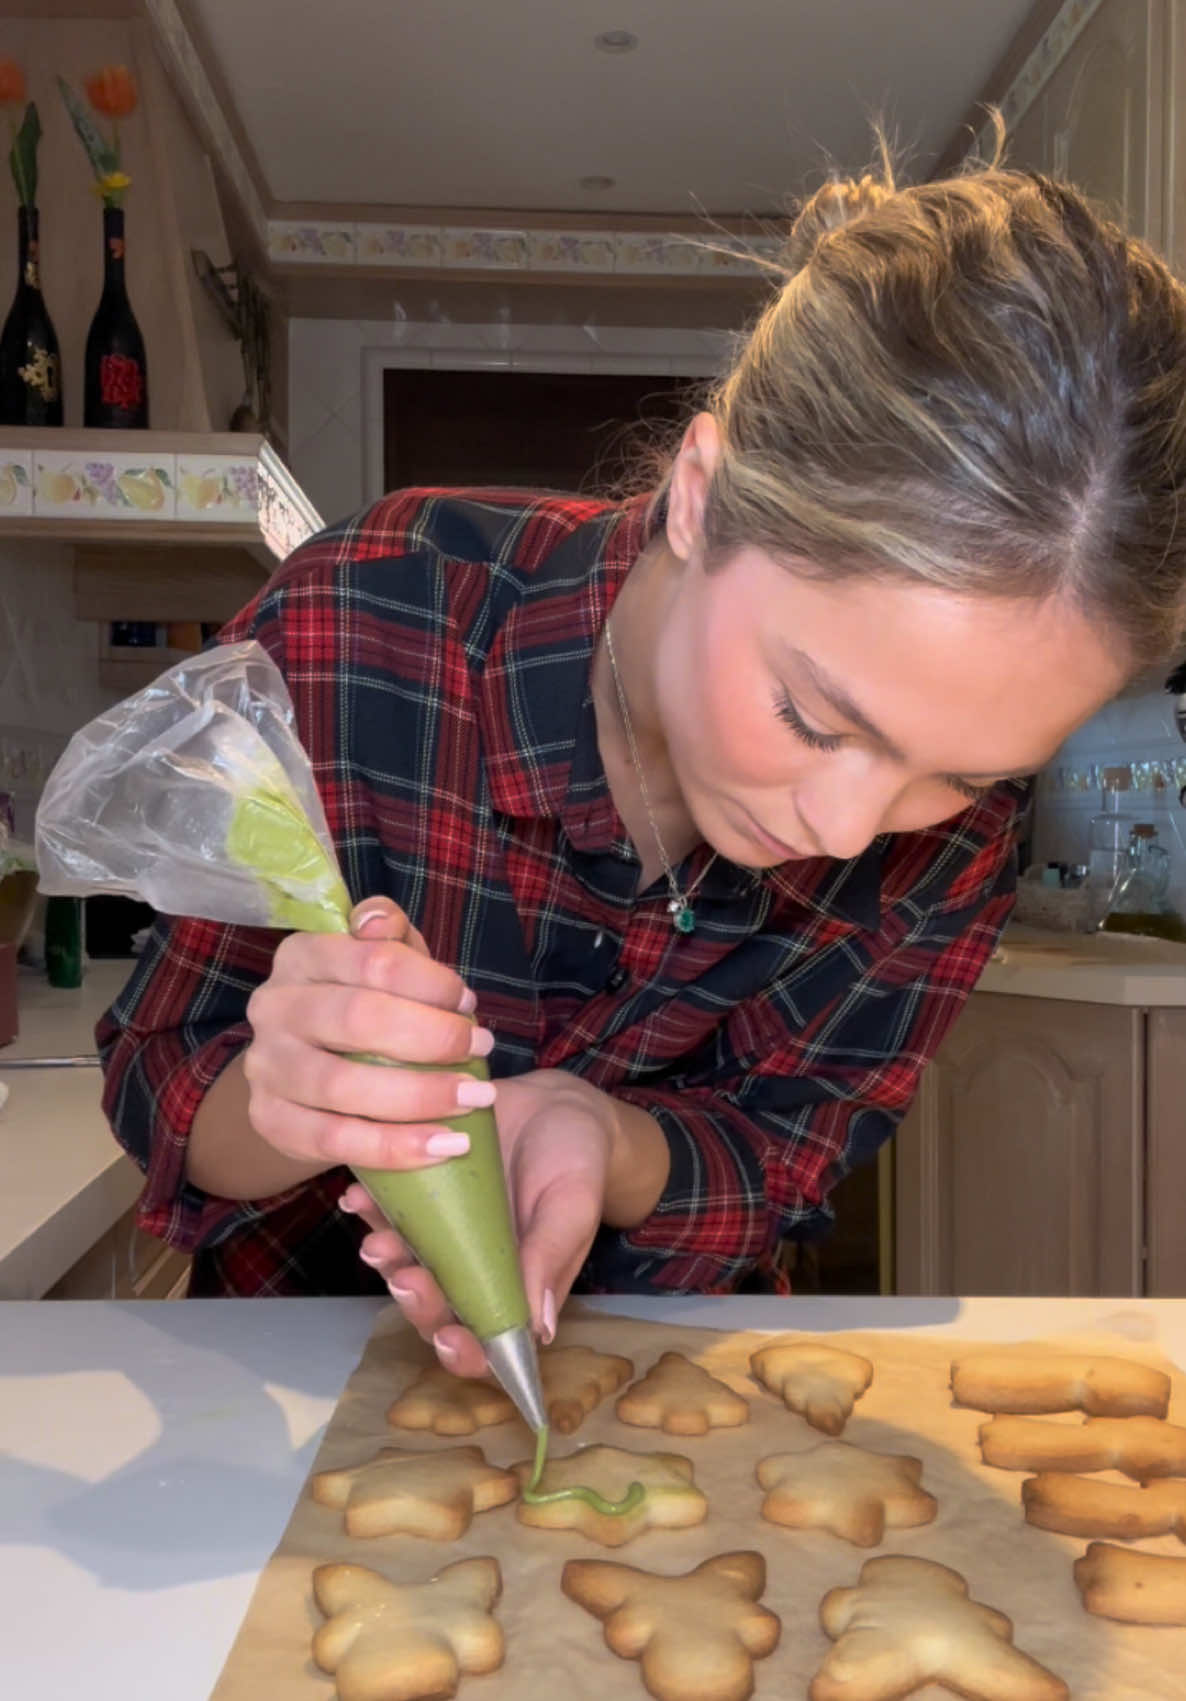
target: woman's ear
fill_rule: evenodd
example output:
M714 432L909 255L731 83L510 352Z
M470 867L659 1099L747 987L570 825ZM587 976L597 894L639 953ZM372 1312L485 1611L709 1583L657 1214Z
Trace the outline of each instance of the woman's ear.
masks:
M700 549L703 541L703 516L708 491L720 454L720 438L716 421L710 413L698 413L689 424L671 470L668 493L666 532L668 543L677 558L685 562Z

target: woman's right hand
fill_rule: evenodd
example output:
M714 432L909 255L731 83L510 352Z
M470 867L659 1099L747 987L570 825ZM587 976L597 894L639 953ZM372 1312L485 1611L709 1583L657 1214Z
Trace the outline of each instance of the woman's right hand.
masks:
M352 1061L348 1053L371 1053L410 1063L447 1064L490 1054L493 1034L471 1022L475 998L455 972L433 960L421 935L391 900L370 898L353 909L349 935L293 934L278 946L269 978L252 994L247 1013L254 1034L244 1056L251 1124L262 1139L286 1156L309 1166L309 1175L341 1165L399 1170L439 1162L466 1149L466 1138L443 1126L444 1119L494 1101L494 1087L455 1069L425 1071L383 1067Z

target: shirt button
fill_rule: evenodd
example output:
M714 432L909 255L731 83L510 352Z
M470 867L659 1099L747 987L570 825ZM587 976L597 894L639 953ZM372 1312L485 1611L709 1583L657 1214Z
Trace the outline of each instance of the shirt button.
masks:
M628 972L620 965L611 972L606 983L607 990L617 993L628 981Z

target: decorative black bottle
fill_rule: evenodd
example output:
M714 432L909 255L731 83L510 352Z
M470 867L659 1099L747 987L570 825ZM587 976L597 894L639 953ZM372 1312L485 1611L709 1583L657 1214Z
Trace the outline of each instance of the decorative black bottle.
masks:
M105 272L103 293L88 334L85 355L84 426L96 428L142 429L148 426L148 384L144 342L127 296L124 259L124 214L121 208L105 207L103 213Z
M18 210L18 278L15 296L0 337L0 424L22 426L62 426L63 420L61 372L59 344L41 292L39 264L39 221L37 208L21 206Z

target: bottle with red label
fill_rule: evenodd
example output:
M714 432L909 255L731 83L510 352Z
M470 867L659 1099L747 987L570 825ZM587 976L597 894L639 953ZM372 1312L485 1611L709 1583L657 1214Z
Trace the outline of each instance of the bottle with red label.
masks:
M104 290L87 337L84 373L84 425L89 428L143 429L148 427L148 383L144 341L127 296L125 277L124 209L106 206L103 213L105 265Z

